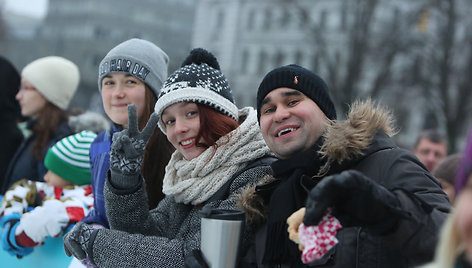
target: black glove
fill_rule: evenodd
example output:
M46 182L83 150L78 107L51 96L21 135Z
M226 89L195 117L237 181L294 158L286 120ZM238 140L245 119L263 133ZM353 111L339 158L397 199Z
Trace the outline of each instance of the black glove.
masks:
M82 260L88 258L93 265L94 265L92 257L92 248L94 240L99 230L94 228L87 224L82 222L80 222L75 225L73 229L66 234L63 238L63 242L65 252L68 257L74 255L77 259Z
M316 187L312 189L307 200L306 209L306 213L303 221L305 225L317 225L326 212L327 208L333 208L332 215L336 217L344 227L357 226L364 227L377 234L384 234L390 231L395 227L399 220L405 213L399 206L399 201L395 195L384 187L364 175L360 172L355 170L348 170L341 173L324 178Z
M152 135L157 124L158 118L157 114L152 114L144 129L140 132L138 128L138 122L136 109L135 105L128 105L128 128L120 132L113 135L110 156L110 162L111 180L114 185L122 189L130 188L138 184L139 181L144 152L147 142Z

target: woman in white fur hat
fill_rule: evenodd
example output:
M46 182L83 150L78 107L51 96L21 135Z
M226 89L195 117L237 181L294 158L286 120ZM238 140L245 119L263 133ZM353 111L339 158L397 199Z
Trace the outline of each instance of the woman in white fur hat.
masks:
M35 60L24 67L21 73L21 83L16 98L20 105L22 115L29 119L27 126L31 131L31 135L27 138L22 143L11 160L1 186L0 193L4 193L14 182L24 178L36 181L43 181L43 177L47 170L43 163L44 158L47 150L59 140L73 133L67 123L68 115L66 110L74 94L78 87L80 76L78 67L72 62L62 57L52 56L48 56Z

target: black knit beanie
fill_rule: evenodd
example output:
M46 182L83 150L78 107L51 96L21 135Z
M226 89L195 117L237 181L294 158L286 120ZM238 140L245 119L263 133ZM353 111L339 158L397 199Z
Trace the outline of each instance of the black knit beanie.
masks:
M263 79L258 89L257 96L257 108L258 120L260 120L260 111L263 100L268 93L277 88L285 87L297 90L301 92L314 101L324 113L329 120L336 120L336 111L329 94L329 89L325 82L318 75L311 71L295 64L291 64L277 68L269 72Z

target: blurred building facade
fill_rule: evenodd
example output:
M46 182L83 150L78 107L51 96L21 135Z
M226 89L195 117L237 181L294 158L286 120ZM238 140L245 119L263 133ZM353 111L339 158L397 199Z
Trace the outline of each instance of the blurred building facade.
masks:
M326 0L142 0L138 2L111 0L49 0L49 14L39 27L31 27L34 38L15 37L7 30L0 40L0 53L5 55L19 68L35 58L52 54L67 57L79 64L82 73L81 90L73 101L96 107L99 99L96 82L98 63L109 49L124 40L134 37L148 39L163 48L170 56L170 72L175 71L193 46L207 48L217 56L222 70L229 79L238 106L255 106L257 88L264 75L271 69L285 64L296 63L314 71L324 78L330 87L338 110L338 116L342 117L346 107L355 98L371 97L388 105L394 112L401 130L401 142L407 146L413 142L418 131L426 127L438 127L458 137L459 129L451 131L448 114L437 107L446 106L439 89L456 94L455 88L468 86L467 75L457 74L461 70L468 70L468 58L455 51L469 51L470 41L462 41L462 36L468 37L470 23L455 23L459 28L449 41L442 41L449 32L440 27L444 22L457 20L447 18L447 3L427 0L378 0L372 1ZM472 8L469 0L459 0L456 8L458 22L468 17ZM443 67L437 64L441 59L451 67L447 74L439 74ZM447 85L448 81L463 81L465 85ZM18 23L32 24L36 22L17 18ZM446 59L443 55L453 55L457 58ZM458 43L448 48L447 43ZM444 77L447 81L442 83L440 77ZM467 112L459 112L462 117Z
M351 42L356 37L352 34L353 24L360 24L359 19L364 19L357 13L366 12L365 16L371 16L375 24L370 27L368 38L375 40L382 36L387 40L390 33L386 31L386 27L396 20L401 20L411 14L413 22L417 16L413 10L420 10L425 1L411 1L407 0L389 1L309 0L262 0L258 1L244 0L201 0L197 8L192 46L199 46L208 48L218 56L223 71L229 78L238 106L255 106L257 88L264 75L273 68L292 63L298 64L314 71L324 78L332 89L332 94L338 107L346 105L352 101L342 99L346 92L335 92L336 86L332 81L341 83L350 79L347 68L351 64L356 65L354 53L371 53L378 49L369 45L356 51L351 50L356 48ZM370 93L362 91L374 85L384 62L375 62L375 57L365 57L364 62L366 67L361 77L356 83L358 96ZM409 125L402 127L402 143L407 145L412 143L418 127L422 122L421 113L413 112L416 116L408 118ZM402 71L412 62L408 55L395 55L389 71L393 77L402 77ZM374 1L377 6L371 10L374 14L369 14L369 9L361 6ZM393 101L393 106L397 99L387 93L384 99ZM417 31L415 23L412 23L410 31ZM424 31L426 26L424 20L420 30ZM384 85L385 91L389 91L390 85ZM342 110L338 109L338 116L342 117Z
M301 1L267 0L260 1L240 0L202 0L197 8L193 40L193 46L207 47L219 57L221 67L229 78L235 95L239 105L250 105L255 106L255 96L258 84L266 73L275 67L287 64L294 63L301 65L309 69L319 71L320 66L317 62L317 55L312 42L307 40L307 32L311 18L317 18L319 25L325 27L327 31L339 27L343 19L341 6L344 1L333 0ZM336 39L341 38L339 31L333 31L331 37L336 44ZM300 7L305 8L306 13L301 13Z
M54 55L66 57L77 64L81 72L80 88L72 101L71 106L101 111L101 101L97 88L97 73L99 63L109 50L119 43L130 38L142 38L153 42L162 48L170 57L169 73L177 68L190 50L195 10L195 0L153 0L127 1L105 0L98 1L90 0L77 1L73 0L49 0L48 13L44 20L28 27L19 27L15 24L5 31L1 44L2 49L1 54L10 59L19 70L29 62L37 58L50 55ZM21 34L22 28L33 32L28 35ZM14 23L19 20L14 20L9 23Z
M337 54L332 57L342 57L349 41L349 24L355 20L354 7L360 2L344 0L301 0L297 1L283 0L263 0L259 1L243 0L201 0L197 8L192 45L208 48L218 56L223 70L231 80L234 93L242 105L255 105L255 94L259 82L268 71L278 66L294 63L298 64L314 71L321 75L325 75L328 67L321 59L322 53ZM421 2L412 3L411 1L401 0L394 3L387 1L379 1L375 16L384 20L389 20L396 14L420 4ZM317 40L316 31L323 31L323 40ZM367 79L364 83L371 83ZM379 23L379 27L384 26Z

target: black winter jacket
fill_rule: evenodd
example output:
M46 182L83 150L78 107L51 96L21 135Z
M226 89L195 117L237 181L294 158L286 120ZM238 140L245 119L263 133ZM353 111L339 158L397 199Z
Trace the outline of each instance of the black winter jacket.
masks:
M411 218L402 220L394 232L385 236L375 236L359 227L345 228L341 229L337 235L339 243L332 252L313 267L413 267L432 260L438 238L439 231L450 209L450 205L437 180L429 173L412 153L406 150L398 148L384 132L378 132L372 144L366 152L365 157L351 167L345 167L358 170L368 177L374 180L394 192L399 199L403 210L409 212Z
M0 80L2 84L0 88L0 139L2 142L2 148L0 152L0 187L2 183L9 163L18 147L19 147L23 139L23 135L18 127L17 123L21 117L20 112L20 107L18 102L15 98L19 89L20 81L20 76L16 69L9 61L2 57L0 57Z
M0 194L2 194L15 182L22 179L27 179L37 181L44 181L43 176L46 174L47 170L42 160L38 161L32 156L32 147L35 137L34 133L23 141L15 153L9 165L5 175ZM48 148L45 148L41 155L41 159L44 159L49 147L53 146L56 142L67 136L72 134L72 131L68 125L68 121L63 121L59 126L56 131L54 136L50 139ZM31 128L32 124L29 124L29 128Z

